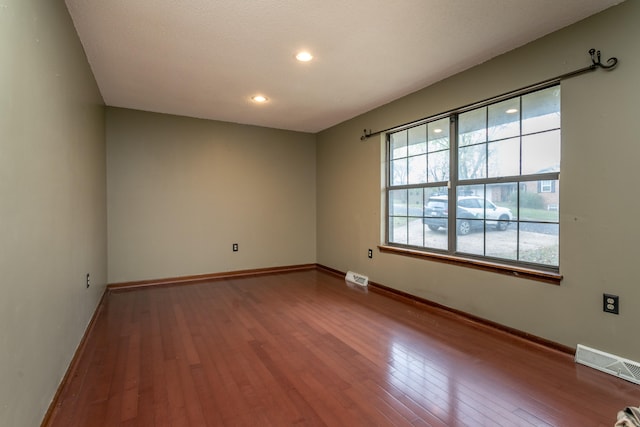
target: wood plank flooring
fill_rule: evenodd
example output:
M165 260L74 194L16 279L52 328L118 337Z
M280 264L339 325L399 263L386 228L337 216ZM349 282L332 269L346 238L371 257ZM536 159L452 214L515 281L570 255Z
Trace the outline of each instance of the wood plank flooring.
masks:
M618 409L640 404L640 387L574 363L571 357L430 308L408 304L371 292L367 293L347 287L344 280L320 269L214 281L209 283L149 288L109 293L75 371L52 413L49 426L315 426L602 426L613 427Z

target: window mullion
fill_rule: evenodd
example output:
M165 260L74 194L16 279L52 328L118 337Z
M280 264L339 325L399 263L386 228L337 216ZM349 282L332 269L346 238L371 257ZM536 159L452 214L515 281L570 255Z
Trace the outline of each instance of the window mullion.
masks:
M391 151L392 153L391 144L391 134L386 134L386 155L387 155L385 171L386 175L386 189L385 193L386 199L384 204L385 206L385 242L390 242L390 211L389 206L390 196L390 192L392 184L391 171L391 158L392 160Z
M456 225L457 207L456 199L457 201L458 169L458 114L453 114L450 119L450 164L448 190L448 204L449 208L448 227L448 249L449 253L455 253L457 249L456 235L457 227Z

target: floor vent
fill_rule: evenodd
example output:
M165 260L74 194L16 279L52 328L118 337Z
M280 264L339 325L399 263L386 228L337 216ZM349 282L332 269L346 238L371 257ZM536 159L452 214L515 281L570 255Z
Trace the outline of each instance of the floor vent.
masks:
M348 271L345 277L345 279L348 284L352 284L367 288L368 284L368 277L351 271Z
M604 372L624 379L640 385L640 363L626 359L578 344L575 357L576 362Z

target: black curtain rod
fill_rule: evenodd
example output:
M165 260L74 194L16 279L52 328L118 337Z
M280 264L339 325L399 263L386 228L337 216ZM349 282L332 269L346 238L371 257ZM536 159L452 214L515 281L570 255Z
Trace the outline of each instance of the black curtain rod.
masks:
M557 76L525 87L515 90L458 108L447 111L436 116L431 116L382 130L374 132L370 130L364 129L363 134L360 139L365 140L371 137L394 130L409 126L431 119L447 116L455 112L462 112L478 105L499 100L502 98L507 98L517 93L536 88L540 88L573 77L601 68L608 70L613 69L617 64L619 60L615 57L609 58L606 65L601 62L601 51L594 49L590 49L589 53L591 57L592 64L586 67Z

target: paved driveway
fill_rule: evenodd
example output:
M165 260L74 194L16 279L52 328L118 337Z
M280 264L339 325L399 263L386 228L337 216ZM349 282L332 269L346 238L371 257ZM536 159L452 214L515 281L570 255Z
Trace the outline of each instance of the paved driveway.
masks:
M550 265L558 265L558 251L559 241L557 231L557 225L548 224L531 224L521 223L518 236L517 223L511 223L506 231L498 231L492 226L487 226L486 237L481 229L457 238L457 246L458 252L496 257L505 259L526 261ZM394 231L395 242L417 246L422 246L439 249L447 249L448 230L444 229L433 231L423 224L421 219L416 219L409 222L409 227L397 227Z

